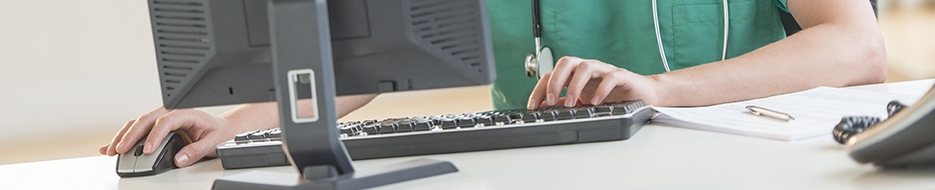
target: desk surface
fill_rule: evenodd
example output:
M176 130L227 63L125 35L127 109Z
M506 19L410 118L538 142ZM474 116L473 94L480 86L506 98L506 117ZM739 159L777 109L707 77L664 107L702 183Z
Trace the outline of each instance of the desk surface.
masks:
M422 157L451 161L459 168L460 172L379 187L378 189L631 189L929 189L935 186L935 168L900 170L882 170L869 165L860 165L851 160L844 151L845 147L834 142L830 136L790 142L670 127L650 124L645 127L629 140L620 141L436 155ZM119 178L114 171L116 158L103 156L90 157L0 166L0 184L13 189L209 189L214 179L254 170L270 171L294 174L292 167L274 167L254 169L223 170L218 159L204 161L190 167L175 170L154 176L134 178ZM935 81L931 79L910 82L854 87L858 89L916 95L924 93ZM354 161L355 166L360 170L411 160L417 157Z

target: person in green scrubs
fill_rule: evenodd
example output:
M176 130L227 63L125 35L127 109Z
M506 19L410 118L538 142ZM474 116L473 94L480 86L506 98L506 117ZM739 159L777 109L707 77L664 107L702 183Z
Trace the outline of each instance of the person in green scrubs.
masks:
M554 70L538 80L526 76L524 64L525 56L535 51L532 33L532 7L529 0L487 0L496 61L497 81L490 87L495 109L537 108L541 106L591 104L641 99L649 105L662 106L695 106L737 101L803 90L819 86L843 86L883 82L886 78L885 51L881 35L869 2L861 0L731 0L727 3L729 24L726 55L723 50L724 36L724 0L591 0L587 1L541 0L540 9L542 44L551 48L557 61ZM161 107L128 122L117 134L111 143L99 148L100 153L112 156L128 151L132 143L149 134L147 144L158 143L167 131L180 130L192 135L195 142L184 147L175 157L176 166L185 167L206 156L214 156L216 145L232 139L235 134L278 126L276 102L242 105L219 116L193 109L167 110ZM337 97L337 113L342 116L370 101L376 94ZM779 9L791 12L803 30L789 37L783 31L778 14ZM655 35L658 23L660 39ZM659 50L664 52L665 64Z
M526 55L534 52L531 2L527 0L489 0L488 4L498 78L490 88L494 109L534 109L540 106L591 104L639 99L656 106L701 106L749 99L803 90L820 86L841 86L876 83L885 81L885 51L872 9L868 1L838 0L823 1L791 0L730 0L729 5L729 31L726 60L722 60L724 33L724 6L722 0L660 0L656 2L660 35L670 73L666 71L657 43L652 0L622 1L617 0L587 1L540 0L541 44L550 48L557 61L555 71L540 80L526 76L523 64ZM790 11L804 30L786 39L778 11ZM566 87L568 92L560 99Z

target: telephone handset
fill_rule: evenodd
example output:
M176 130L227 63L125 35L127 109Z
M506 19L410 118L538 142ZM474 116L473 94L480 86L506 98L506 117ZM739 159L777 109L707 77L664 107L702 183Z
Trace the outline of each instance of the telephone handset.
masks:
M914 105L904 108L884 121L866 130L847 139L847 151L854 160L861 163L871 163L878 166L893 167L935 164L935 87L933 87Z

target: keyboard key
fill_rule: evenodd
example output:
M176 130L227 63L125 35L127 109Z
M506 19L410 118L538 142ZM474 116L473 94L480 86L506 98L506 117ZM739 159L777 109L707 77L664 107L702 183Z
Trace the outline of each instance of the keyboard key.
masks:
M523 120L524 116L524 114L522 113L509 113L508 116L511 120L517 120L515 119L522 120Z
M394 133L396 132L397 124L395 123L390 123L386 122L381 124L380 123L379 132L382 133Z
M275 139L281 138L281 130L278 129L280 128L277 128L268 133L268 138Z
M556 115L557 117L557 111L549 109L549 110L538 111L539 119L546 121L550 121L557 120Z
M528 112L527 114L523 114L523 116L522 120L526 123L533 123L537 120L539 119L539 114L536 112Z
M434 116L431 116L427 119L430 121L434 124L437 125L441 125L442 120L446 118L445 117L438 115Z
M493 117L492 119L490 116L479 116L475 118L476 122L476 123L480 124L484 124L486 126L496 125L494 123Z
M346 128L341 128L339 131L340 134L343 134L347 136L356 136L358 132L357 129L358 128L350 127L344 127Z
M378 125L370 124L362 127L362 132L364 132L368 134L379 134L379 127Z
M466 127L472 127L476 125L475 120L476 119L470 118L462 118L458 119L458 126L463 128Z
M265 131L256 131L258 132L251 133L249 137L250 139L255 141L258 140L265 140L267 137Z
M608 105L602 105L600 106L596 106L595 109L595 114L600 114L598 115L605 114L609 114L613 111L611 110L614 108Z
M249 133L242 133L244 134L239 134L235 136L235 141L248 141L249 139Z
M614 107L611 113L613 115L624 115L629 113L633 111L626 105L624 103L623 105L619 104L616 105L614 105Z
M592 107L589 107L585 108L578 108L575 110L574 111L574 117L577 118L589 118L594 117L594 114L597 109L597 108Z
M576 112L576 109L574 108L562 108L557 110L558 113L556 117L559 120L567 120L576 118L574 116Z
M623 108L625 109L620 109L614 110L616 111L611 114L613 115L624 115L632 112L632 110L628 108ZM622 110L620 111L617 110Z
M416 122L411 120L406 120L397 124L396 132L409 132L413 131L416 124Z
M420 121L416 121L416 123L414 127L412 128L416 131L425 131L430 130L434 127L434 123L432 121L428 120L418 120Z
M456 120L449 118L445 118L440 120L440 124L442 129L453 129L458 127L458 125L457 120Z
M494 119L492 120L497 123L510 124L511 120L509 116L503 115L498 115L496 116L490 116Z

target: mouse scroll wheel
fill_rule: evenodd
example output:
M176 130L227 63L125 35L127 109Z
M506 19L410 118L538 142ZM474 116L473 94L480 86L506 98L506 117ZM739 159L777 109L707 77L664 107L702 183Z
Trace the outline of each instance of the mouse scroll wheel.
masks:
M143 153L144 146L140 145L141 146L137 146L134 153L134 156L138 157L142 155Z

